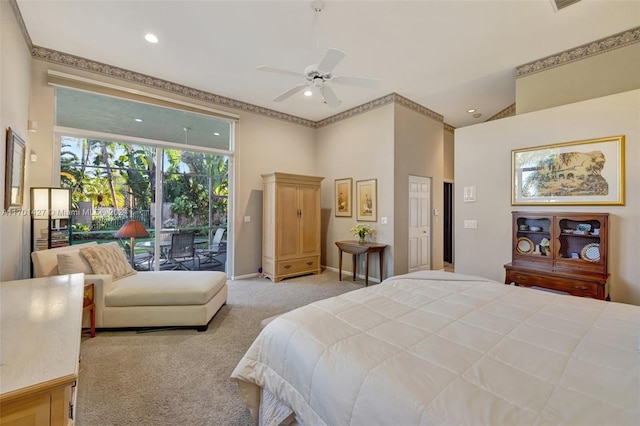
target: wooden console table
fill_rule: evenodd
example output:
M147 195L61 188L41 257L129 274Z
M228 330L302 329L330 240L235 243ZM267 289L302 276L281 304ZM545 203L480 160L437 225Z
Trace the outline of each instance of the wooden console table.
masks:
M382 281L383 271L383 258L384 250L387 246L386 244L370 243L360 243L357 241L336 241L335 243L339 250L339 280L342 280L342 255L344 251L353 255L353 265L354 269L353 274L353 280L356 281L357 271L357 256L360 254L366 254L365 265L365 286L368 286L369 256L370 253L379 253L380 271L380 281Z

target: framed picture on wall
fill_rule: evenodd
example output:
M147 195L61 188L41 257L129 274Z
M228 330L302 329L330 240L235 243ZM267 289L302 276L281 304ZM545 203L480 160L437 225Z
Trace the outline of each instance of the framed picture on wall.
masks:
M5 209L7 210L22 207L24 190L24 178L25 156L26 147L25 142L21 139L19 135L10 128L7 128L6 137L6 158L5 181Z
M370 179L368 180L361 180L356 182L356 196L357 212L356 217L357 221L366 221L377 222L377 179Z
M624 136L609 137L542 146L512 151L512 205L624 205L625 201L624 179L625 175Z
M334 198L335 212L335 217L352 217L352 178L335 179L335 194Z

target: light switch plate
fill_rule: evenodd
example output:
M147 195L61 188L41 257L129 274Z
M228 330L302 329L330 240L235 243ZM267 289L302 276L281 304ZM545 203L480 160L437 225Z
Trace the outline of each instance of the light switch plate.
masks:
M477 220L464 220L464 228L469 229L477 229Z
M244 216L244 222L247 223L251 222L251 217L249 216Z
M386 217L381 217L381 224L386 224L384 225L388 224L388 218Z
M470 187L464 187L463 192L463 201L466 202L476 202L476 189L475 185Z

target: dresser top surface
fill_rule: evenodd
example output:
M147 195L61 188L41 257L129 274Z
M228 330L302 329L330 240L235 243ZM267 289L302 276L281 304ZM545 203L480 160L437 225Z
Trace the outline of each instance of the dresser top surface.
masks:
M66 275L4 282L0 283L0 395L66 377L77 375L82 321L82 309L84 289L84 274Z

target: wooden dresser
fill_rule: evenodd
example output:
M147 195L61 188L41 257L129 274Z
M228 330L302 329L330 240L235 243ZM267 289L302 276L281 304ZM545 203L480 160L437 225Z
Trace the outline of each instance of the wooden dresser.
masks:
M75 411L75 395L78 373L83 307L84 274L74 274L0 283L1 360L0 365L0 425L72 425Z
M320 273L321 227L321 211L320 188L323 177L308 176L274 172L263 175L263 226L262 263L263 273L275 282L288 277L312 273L316 274Z

